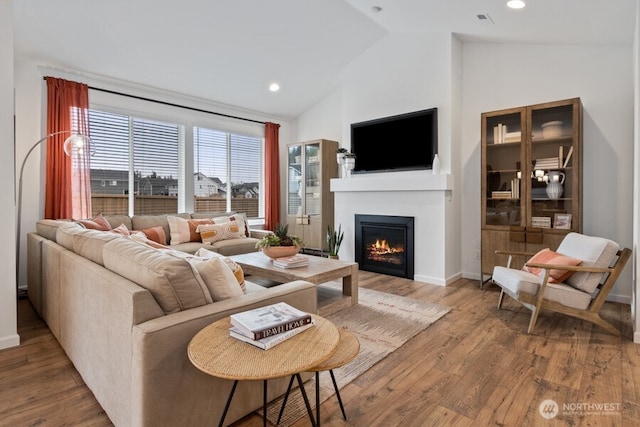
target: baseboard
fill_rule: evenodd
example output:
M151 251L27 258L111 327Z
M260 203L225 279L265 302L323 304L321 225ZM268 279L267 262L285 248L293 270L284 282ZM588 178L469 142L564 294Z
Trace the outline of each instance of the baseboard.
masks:
M633 337L633 342L637 344L640 344L640 331L635 331Z
M16 347L20 345L20 339L19 335L15 334L16 335L12 335L5 337L0 338L0 350L7 349L7 348Z
M609 293L608 297L607 295L606 301L620 303L624 304L631 305L632 301L631 297L626 295L615 294Z
M435 285L444 287L456 281L463 277L461 273L457 273L445 279L437 278L428 276L420 275L414 275L413 280L420 282L427 283Z

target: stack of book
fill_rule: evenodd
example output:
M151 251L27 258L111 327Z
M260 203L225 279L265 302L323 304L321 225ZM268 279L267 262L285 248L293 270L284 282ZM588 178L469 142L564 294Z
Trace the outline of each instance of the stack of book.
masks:
M517 143L521 141L521 131L517 131L507 132L507 125L501 123L494 126L493 132L494 130L494 144L511 143Z
M511 190L507 190L505 191L492 191L492 199L511 199L512 197L512 192Z
M544 158L536 159L534 167L534 169L538 170L547 169L552 169L560 167L562 167L561 161L559 157L552 157L548 158Z
M310 314L297 309L286 303L282 302L231 315L231 321L230 336L266 350L304 331L313 325L313 319Z
M273 260L273 265L277 267L284 268L293 268L300 267L308 265L309 262L307 257L303 255L293 255L295 256L277 258Z

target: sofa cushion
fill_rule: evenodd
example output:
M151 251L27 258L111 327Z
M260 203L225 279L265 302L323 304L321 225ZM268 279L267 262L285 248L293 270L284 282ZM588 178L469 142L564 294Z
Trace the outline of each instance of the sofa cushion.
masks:
M528 260L527 262L545 264L550 264L568 266L576 266L583 262L579 259L562 255L550 250L549 247L541 250ZM556 283L563 282L571 276L575 272L558 269L551 269L549 272L549 277L548 281L551 283ZM542 276L544 270L541 268L527 266L526 262L522 269L523 270L535 274L538 276Z
M105 217L110 224L112 228L116 228L123 223L128 230L133 230L133 226L132 224L131 217L127 215L107 215L109 216L105 216Z
M605 238L590 236L578 233L569 233L562 241L556 251L561 254L580 259L582 260L581 266L586 267L609 267L616 255L620 246L615 242ZM584 291L590 293L594 292L603 277L602 273L576 272L567 279L566 283L576 288Z
M212 220L208 218L202 219L187 219L171 215L167 217L170 230L170 244L172 245L190 242L200 242L202 241L200 233L197 230L198 226L204 224L213 224Z
M36 232L41 236L49 240L56 242L57 236L56 236L58 228L63 224L67 224L71 222L68 220L61 220L41 219L36 222Z
M86 230L81 224L74 222L67 222L59 226L56 231L56 237L55 241L66 249L73 251L73 247L74 243L73 236Z
M235 220L232 220L224 223L204 224L198 226L197 230L200 234L203 243L210 245L211 244L223 240L248 238L245 234L245 228L243 223Z
M540 286L539 283L540 279L537 275L522 270L512 269L500 266L496 266L493 271L493 275L492 279L499 284L504 289L514 295L518 295L521 292L536 295ZM544 299L557 302L566 306L578 309L586 309L591 302L591 295L563 283L548 283L545 289Z
M212 301L211 296L206 286L202 283L190 264L184 259L172 256L141 243L125 238L120 238L111 241L104 245L103 254L104 264L106 268L140 285L151 293L166 314L173 313L207 304Z
M226 256L238 255L257 251L256 244L259 240L255 238L244 238L240 239L233 239L218 241L205 247L208 249L214 251Z
M72 236L73 246L73 252L98 264L104 266L103 255L103 248L105 244L113 240L123 238L119 234L106 231L102 231L89 229L85 229L77 233Z

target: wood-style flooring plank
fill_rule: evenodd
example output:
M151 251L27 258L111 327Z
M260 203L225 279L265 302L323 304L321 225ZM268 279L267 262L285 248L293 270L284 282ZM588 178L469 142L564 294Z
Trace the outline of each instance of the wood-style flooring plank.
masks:
M328 399L321 406L321 422L325 426L518 426L640 426L640 345L632 343L633 332L629 305L606 303L602 312L603 317L621 330L621 337L616 337L589 323L557 314L542 312L533 334L526 333L531 312L506 296L502 311L497 309L498 288L487 284L482 291L477 281L462 279L443 287L362 271L359 275L361 287L448 306L450 312L344 387L341 394L348 418L345 422L335 398ZM20 347L0 351L0 426L62 425L85 426L111 426L110 421L49 330L25 299L18 302L18 321L21 343ZM565 411L561 405L584 402L621 404L620 414L598 415ZM349 305L349 300L340 293L319 287L320 315L326 315ZM546 420L540 415L539 406L545 399L552 399L560 405L560 412L554 419ZM262 418L252 414L232 425L245 427L262 426ZM307 427L310 421L303 416L293 427Z

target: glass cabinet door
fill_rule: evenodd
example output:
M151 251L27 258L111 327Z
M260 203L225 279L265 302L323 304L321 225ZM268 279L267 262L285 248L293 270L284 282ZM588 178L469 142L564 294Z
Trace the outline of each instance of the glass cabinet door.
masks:
M486 117L485 133L486 148L483 169L485 173L483 187L485 193L483 197L486 201L485 210L485 225L489 226L493 225L498 226L520 225L523 221L522 202L525 189L521 184L526 172L525 161L526 157L523 148L523 137L526 126L523 111L517 111L512 113Z
M287 183L287 215L302 215L303 211L302 200L304 188L303 189L302 174L303 173L302 166L302 145L294 145L288 147L288 160Z
M532 132L531 149L531 165L532 169L530 206L532 226L541 226L545 228L553 228L570 229L574 194L573 184L575 178L573 165L574 155L573 104L569 104L545 108L533 109L531 113L531 128Z
M319 215L321 212L321 185L322 179L321 172L320 143L305 144L305 202L304 204L305 214L310 215Z

